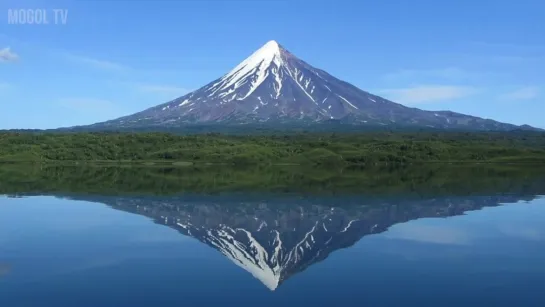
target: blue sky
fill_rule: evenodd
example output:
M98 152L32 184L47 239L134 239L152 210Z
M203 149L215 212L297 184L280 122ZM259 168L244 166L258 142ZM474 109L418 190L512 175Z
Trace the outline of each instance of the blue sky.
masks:
M225 73L268 41L274 39L303 60L365 90L404 104L428 110L450 110L517 124L530 124L545 129L545 2L541 0L451 1L418 0L408 1L308 1L294 0L196 1L46 0L3 0L0 4L0 128L50 128L93 123L129 114L164 102L200 87ZM9 24L8 9L45 9L49 24ZM56 22L54 9L68 10L65 24L59 16Z

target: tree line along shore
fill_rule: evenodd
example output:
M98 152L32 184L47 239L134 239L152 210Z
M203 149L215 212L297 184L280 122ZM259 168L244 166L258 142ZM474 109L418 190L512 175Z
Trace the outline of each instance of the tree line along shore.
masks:
M310 165L370 165L382 163L459 162L504 163L545 163L545 133L531 132L482 132L478 133L456 132L391 133L387 132L315 133L254 135L232 135L212 133L185 135L149 132L141 133L118 132L68 133L39 133L1 132L0 137L0 162L66 162L117 163L227 164L234 165L291 164Z

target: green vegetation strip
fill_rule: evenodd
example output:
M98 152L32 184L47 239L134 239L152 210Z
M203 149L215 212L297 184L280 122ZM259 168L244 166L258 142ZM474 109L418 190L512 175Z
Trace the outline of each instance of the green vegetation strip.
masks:
M434 133L430 132L410 133L367 132L363 133L307 133L288 135L228 135L214 134L180 135L160 133L14 133L0 133L0 161L9 162L60 162L70 164L92 163L141 164L155 165L160 164L183 166L197 164L257 165L323 165L327 166L358 165L372 165L380 163L458 162L517 163L545 163L545 134L528 132L506 133L468 133L456 132Z

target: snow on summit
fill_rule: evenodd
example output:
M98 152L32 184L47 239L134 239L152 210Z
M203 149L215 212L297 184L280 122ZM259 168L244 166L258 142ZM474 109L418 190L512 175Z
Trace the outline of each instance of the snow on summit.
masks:
M219 91L227 89L233 86L233 91L250 81L251 85L246 94L235 99L242 100L252 94L259 85L266 79L270 72L269 68L273 65L277 68L271 72L276 75L283 63L281 48L276 41L270 41L256 51L227 74L221 78L219 82L210 87L211 95ZM247 80L249 78L252 80Z
M224 75L193 92L173 100L125 117L93 125L97 127L147 127L152 126L169 127L190 124L214 122L233 123L304 121L317 122L328 120L342 120L353 124L382 126L393 125L445 128L468 128L480 130L511 130L519 127L447 111L433 112L410 108L364 91L349 83L341 80L301 60L274 40L267 42Z
M260 66L264 69L270 66L273 62L278 68L282 64L281 53L281 48L277 42L273 40L271 40L264 45L247 58L226 75L226 77L243 71L247 73L256 68Z

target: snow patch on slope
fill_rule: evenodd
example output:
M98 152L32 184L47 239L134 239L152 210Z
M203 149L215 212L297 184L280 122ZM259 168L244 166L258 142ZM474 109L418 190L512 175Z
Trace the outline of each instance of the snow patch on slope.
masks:
M263 247L248 231L241 229L234 230L230 228L226 227L218 232L216 237L210 230L208 233L209 237L215 239L210 241L218 250L233 262L251 274L271 290L275 290L278 286L280 278L280 274L272 268L268 266L266 261L268 257L266 250ZM249 241L249 247L234 238L229 232L236 233L236 231L241 231L247 234ZM248 249L256 251L256 255L252 255L248 253Z

